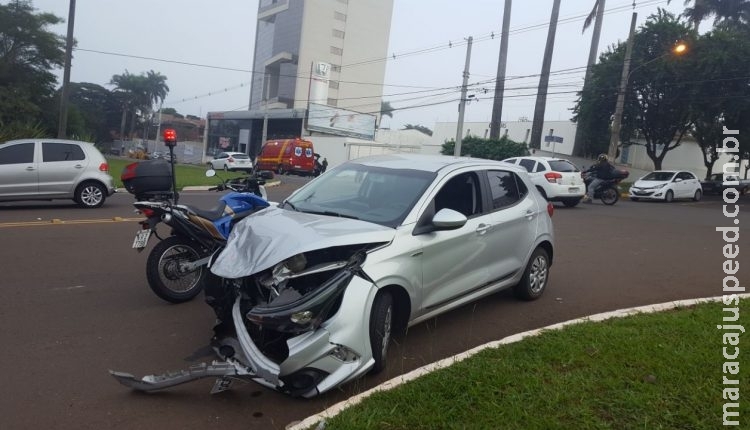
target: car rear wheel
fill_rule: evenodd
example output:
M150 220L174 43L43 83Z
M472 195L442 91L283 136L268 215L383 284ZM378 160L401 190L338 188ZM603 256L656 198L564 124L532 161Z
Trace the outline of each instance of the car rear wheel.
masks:
M279 175L283 175L287 172L282 164L279 164L277 168L277 172Z
M393 299L390 293L386 292L381 292L375 296L371 312L369 333L372 353L375 363L370 373L378 373L385 369L387 354L392 332L394 310Z
M520 282L513 288L514 295L520 299L529 301L537 299L542 295L546 287L549 276L549 257L546 251L542 248L536 248L532 254Z
M665 195L665 202L667 202L668 203L673 201L674 199L674 194L672 190L668 190Z
M225 172L229 172L230 169L229 168L227 164L225 163L223 167L223 169Z
M702 191L700 190L696 190L693 197L693 200L696 201L696 202L701 200L702 195Z
M103 186L94 182L87 182L78 186L76 190L74 199L81 207L88 208L97 208L102 206L106 198L106 192Z

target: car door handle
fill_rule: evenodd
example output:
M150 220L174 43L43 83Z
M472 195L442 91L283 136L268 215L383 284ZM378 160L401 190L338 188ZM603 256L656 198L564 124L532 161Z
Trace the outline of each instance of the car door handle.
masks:
M486 233L491 227L491 225L487 224L480 224L475 230L477 234L482 235Z
M83 166L79 164L78 164L74 166L76 169L80 169L84 167Z
M29 166L25 169L28 171L33 171L36 169L32 166Z
M535 212L531 210L527 210L525 213L525 216L530 220L534 217L535 213Z

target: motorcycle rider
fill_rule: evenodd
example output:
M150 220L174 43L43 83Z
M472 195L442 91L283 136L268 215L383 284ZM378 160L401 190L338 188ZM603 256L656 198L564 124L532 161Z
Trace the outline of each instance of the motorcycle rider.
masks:
M597 158L597 162L588 168L585 173L590 174L593 179L588 186L587 193L582 200L584 203L592 203L594 198L595 191L599 185L607 180L613 179L614 175L613 174L615 167L610 163L606 154L600 154Z

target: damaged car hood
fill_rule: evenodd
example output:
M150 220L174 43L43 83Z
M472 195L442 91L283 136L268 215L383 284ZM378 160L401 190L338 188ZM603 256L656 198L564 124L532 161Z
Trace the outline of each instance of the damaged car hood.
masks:
M253 275L295 255L305 252L339 246L390 242L395 235L395 229L368 222L339 217L313 214L281 209L276 207L269 207L246 218L233 227L225 248L214 261L211 266L211 272L221 277L233 279Z

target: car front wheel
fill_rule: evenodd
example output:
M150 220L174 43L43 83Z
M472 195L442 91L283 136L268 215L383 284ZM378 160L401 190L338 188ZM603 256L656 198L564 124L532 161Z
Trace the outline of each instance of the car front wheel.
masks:
M529 301L538 299L543 293L547 284L549 276L549 257L547 252L542 248L537 248L532 254L520 282L512 289L517 298Z
M700 190L696 190L693 197L693 200L696 201L696 202L701 200L702 195L702 191Z
M387 354L392 332L394 308L392 295L387 292L380 292L375 298L371 312L369 333L372 353L375 363L370 373L378 373L385 369Z
M91 182L80 184L75 192L74 200L82 207L87 208L97 208L102 206L106 198L106 192L103 186L97 183Z
M672 190L668 190L665 195L665 202L667 202L668 203L673 201L674 199L674 194Z

